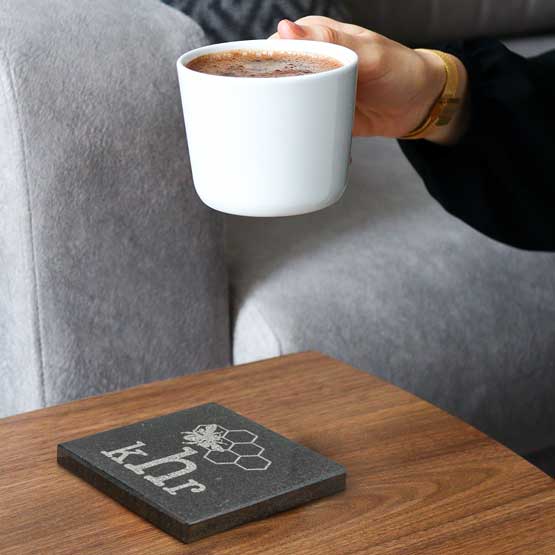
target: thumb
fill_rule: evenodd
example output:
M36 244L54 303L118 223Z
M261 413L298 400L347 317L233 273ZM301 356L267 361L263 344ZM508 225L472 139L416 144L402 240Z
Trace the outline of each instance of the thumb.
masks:
M356 47L354 37L337 29L324 25L317 24L305 25L301 25L285 19L279 22L278 27L278 34L280 39L296 39L320 41L340 45L355 50Z

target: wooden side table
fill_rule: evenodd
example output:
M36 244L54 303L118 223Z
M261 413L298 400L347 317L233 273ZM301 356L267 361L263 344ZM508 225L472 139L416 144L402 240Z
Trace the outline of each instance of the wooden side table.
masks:
M403 555L551 555L555 554L555 481L515 454L464 423L400 389L319 353L304 353L247 365L207 372L129 389L0 420L0 551L1 555L114 554L184 555L328 554ZM349 474L346 492L185 546L56 465L56 443L211 401L218 402L345 465Z

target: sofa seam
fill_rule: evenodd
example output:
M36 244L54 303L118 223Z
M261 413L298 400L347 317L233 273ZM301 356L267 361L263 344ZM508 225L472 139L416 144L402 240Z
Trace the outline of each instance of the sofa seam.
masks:
M26 200L26 205L27 219L29 228L30 246L30 254L33 278L32 287L33 306L35 319L33 326L35 333L35 339L38 351L39 359L40 402L42 406L46 406L46 393L44 369L44 357L41 332L42 327L42 323L39 299L38 272L36 262L36 256L34 230L31 197L29 183L29 176L27 160L27 142L22 126L22 118L20 113L17 89L12 65L8 56L2 51L0 51L6 62L9 76L9 85L12 91L15 108L15 114L17 133L21 147L23 163L23 177Z

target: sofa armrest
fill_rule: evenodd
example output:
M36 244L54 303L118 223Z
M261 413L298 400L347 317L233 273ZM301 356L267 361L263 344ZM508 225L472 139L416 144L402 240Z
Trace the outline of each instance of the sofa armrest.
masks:
M555 2L551 0L369 0L346 0L352 11L354 22L405 43L420 44L438 40L476 37L481 36L503 36L555 30Z
M92 3L57 0L3 0L0 4L0 276L0 416L228 363L229 355L227 279L223 255L223 221L199 201L193 189L174 62L180 54L205 42L201 29L184 15L154 0L98 0Z

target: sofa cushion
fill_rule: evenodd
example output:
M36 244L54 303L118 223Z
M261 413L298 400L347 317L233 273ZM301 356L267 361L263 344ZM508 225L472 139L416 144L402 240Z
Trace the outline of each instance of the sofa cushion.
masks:
M365 26L402 42L419 43L446 39L467 38L482 36L500 36L550 30L555 30L555 2L551 0L372 0L347 0L355 23Z
M262 2L258 0L162 0L167 4L172 6L189 15L200 24L211 42L221 42L265 38L275 32L279 21L284 18L295 20L306 15L313 14L329 16L339 20L346 21L350 19L350 13L347 8L344 0L268 0Z
M180 104L175 62L182 52L206 43L200 27L190 19L155 0L97 0L88 8L85 3L62 0L1 0L0 13L0 416L227 363L229 351L227 286L223 255L223 222L200 202L193 189Z
M518 251L488 239L447 214L428 195L418 177L392 140L362 139L354 141L351 185L340 203L322 212L293 218L273 219L228 218L228 255L234 307L233 351L235 364L291 352L316 349L374 373L460 417L517 450L528 451L554 443L553 428L555 416L555 254ZM533 50L533 41L519 46Z

